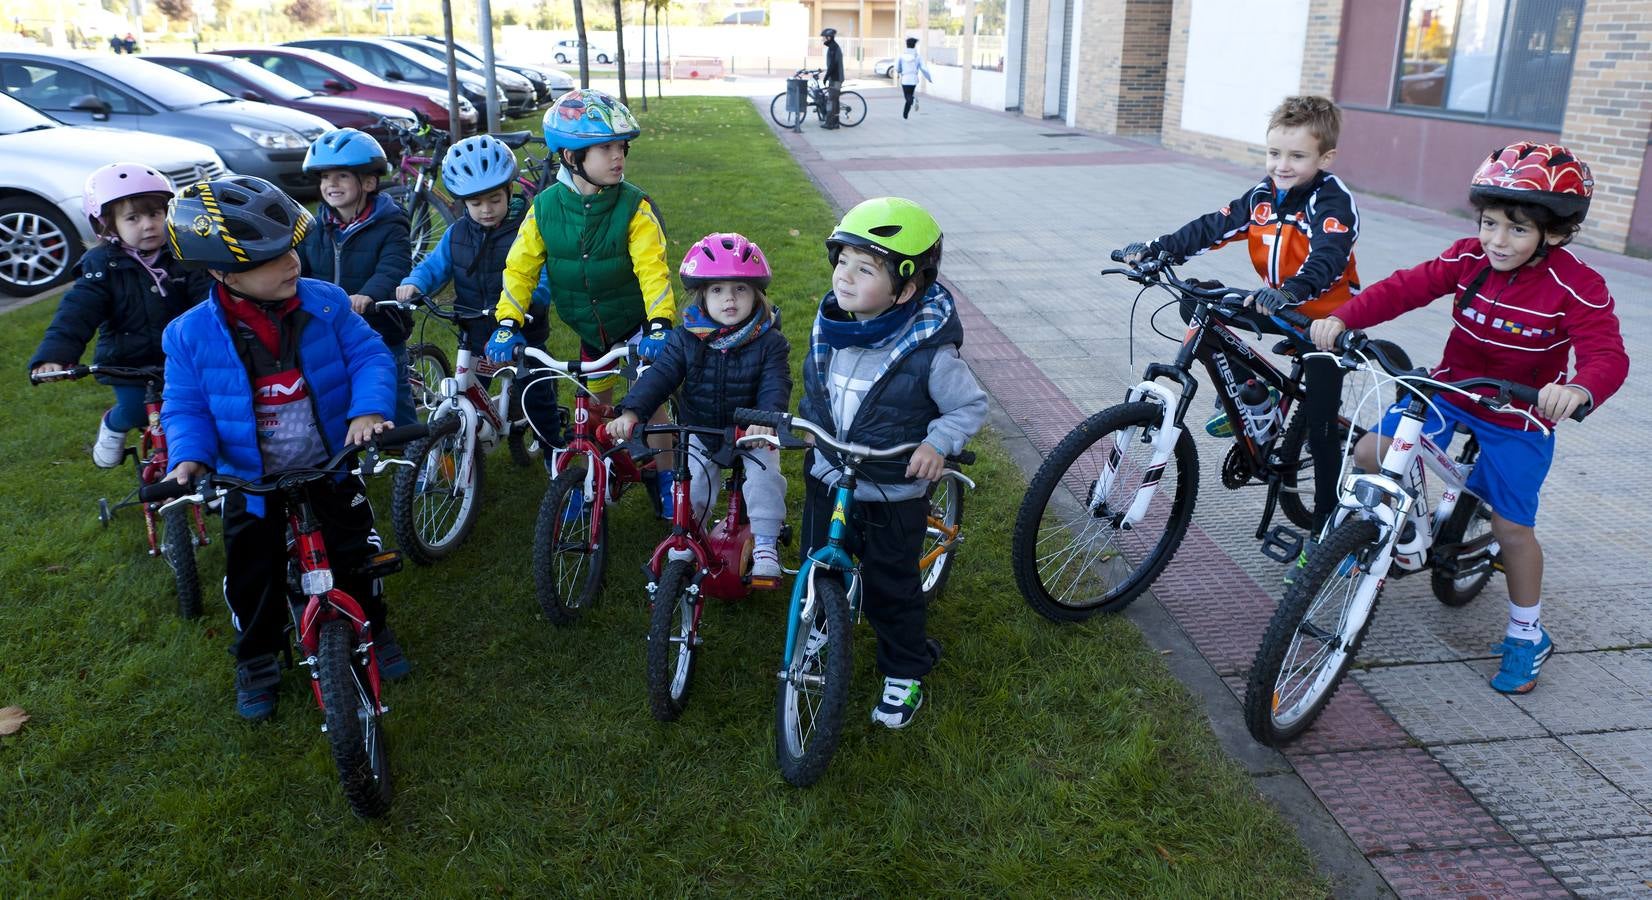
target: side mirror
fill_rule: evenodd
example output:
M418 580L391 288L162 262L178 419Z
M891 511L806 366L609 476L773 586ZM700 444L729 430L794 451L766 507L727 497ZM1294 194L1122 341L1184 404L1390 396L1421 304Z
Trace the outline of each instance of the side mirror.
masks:
M264 98L254 91L249 89L241 92L240 99L258 102L265 102Z
M322 83L323 90L334 93L342 92L349 89L344 83L335 78L327 78Z
M90 93L76 98L68 107L72 111L90 113L95 121L108 121L112 108L106 101Z
M402 81L406 78L400 70L392 69L386 71L384 75L386 79L394 81Z

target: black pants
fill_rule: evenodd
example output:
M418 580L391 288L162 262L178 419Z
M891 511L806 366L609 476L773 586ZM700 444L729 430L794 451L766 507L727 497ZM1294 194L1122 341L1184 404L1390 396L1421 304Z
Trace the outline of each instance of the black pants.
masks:
M289 619L288 593L287 510L282 495L265 496L265 516L259 517L246 512L246 496L238 493L227 496L224 506L225 595L240 637L229 651L241 662L281 651L285 645L284 628ZM336 586L357 601L376 630L384 628L385 608L376 580L356 574L370 556L383 547L374 529L374 514L363 482L353 475L340 482L318 481L307 486L309 500L321 525Z
M830 81L826 83L827 109L826 127L839 127L840 94L842 89L842 81Z
M902 89L904 96L903 118L907 118L915 100L916 85L907 85L903 84Z
M927 642L926 627L927 611L922 596L919 563L927 528L928 502L923 498L887 503L856 500L846 547L861 563L861 608L877 637L876 659L879 671L889 678L922 678L936 663ZM802 544L806 552L827 544L834 492L810 476L806 481Z

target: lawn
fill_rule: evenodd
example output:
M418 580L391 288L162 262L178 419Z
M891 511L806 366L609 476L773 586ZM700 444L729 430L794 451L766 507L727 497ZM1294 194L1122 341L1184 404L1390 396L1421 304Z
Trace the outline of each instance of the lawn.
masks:
M455 557L390 579L391 615L416 672L387 691L396 801L388 819L362 823L348 813L303 679L288 672L275 721L251 727L233 714L228 616L211 594L202 620L178 620L165 563L142 557L141 519L128 509L107 529L97 522L95 498L125 493L132 473L92 469L86 450L109 393L90 381L31 388L20 374L56 303L50 300L0 317L0 352L16 366L0 389L0 706L21 705L33 719L0 744L0 895L544 894L1315 896L1326 892L1295 836L1218 748L1196 706L1129 624L1112 617L1078 628L1054 628L1024 607L1009 572L1009 527L1025 482L993 434L982 434L960 565L930 619L946 655L925 685L930 701L910 729L894 734L869 723L878 688L869 627L859 626L850 718L831 770L811 789L790 788L775 770L771 719L785 599L777 594L707 609L704 650L688 712L670 726L649 717L642 672L646 617L639 563L662 532L639 493L620 503L604 600L572 629L545 622L532 596L529 543L545 476L493 456L482 523ZM799 349L828 272L821 243L835 216L746 101L687 97L653 103L629 175L657 199L672 237L673 266L691 241L709 231L740 230L769 254L788 336ZM217 543L200 551L204 582L217 583L223 557ZM388 534L387 483L374 485L382 529ZM787 461L796 517L802 486L795 457Z

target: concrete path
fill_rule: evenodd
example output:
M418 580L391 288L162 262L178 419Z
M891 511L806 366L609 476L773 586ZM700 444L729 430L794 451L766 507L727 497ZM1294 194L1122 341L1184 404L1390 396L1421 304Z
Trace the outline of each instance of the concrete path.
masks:
M1280 591L1281 566L1262 556L1251 537L1264 499L1259 489L1228 492L1218 480L1224 444L1199 434L1202 479L1194 528L1154 591L1127 612L1207 707L1215 732L1266 795L1287 811L1343 896L1615 896L1652 894L1652 576L1652 473L1634 436L1648 434L1650 384L1638 368L1628 386L1585 425L1566 425L1543 499L1540 533L1547 555L1545 621L1559 649L1532 695L1509 699L1486 685L1495 663L1487 648L1503 634L1507 595L1500 577L1466 608L1443 608L1422 577L1390 582L1353 676L1312 731L1282 754L1251 742L1239 714L1244 674ZM1240 194L1263 173L1018 117L930 99L903 122L898 90L864 88L871 112L858 129L780 132L783 141L840 208L870 196L900 195L925 204L946 229L944 275L961 295L966 321L965 355L998 402L998 423L1029 472L1070 428L1091 412L1118 401L1148 361L1169 359L1176 346L1149 328L1145 301L1130 322L1134 285L1098 275L1111 248L1155 236ZM1358 262L1365 283L1430 257L1471 230L1467 220L1363 196ZM1652 346L1652 263L1579 247L1611 284L1632 357ZM1402 344L1419 363L1436 361L1449 325L1444 302L1375 331ZM1242 250L1231 248L1191 263L1183 272L1245 286L1257 281ZM1161 327L1180 338L1181 323L1167 310ZM1466 178L1476 161L1453 160ZM753 98L766 118L769 97Z

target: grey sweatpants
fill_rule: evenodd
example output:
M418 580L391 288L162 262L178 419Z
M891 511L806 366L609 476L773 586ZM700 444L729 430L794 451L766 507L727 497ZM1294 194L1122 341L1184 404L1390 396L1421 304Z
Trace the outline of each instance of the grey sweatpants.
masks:
M744 462L745 478L743 493L754 539L778 539L785 517L786 482L781 470L778 450L767 447L750 449L749 454L756 457L756 461L748 457ZM691 495L694 513L704 527L708 511L714 508L722 485L722 469L709 460L704 443L698 435L690 435Z

